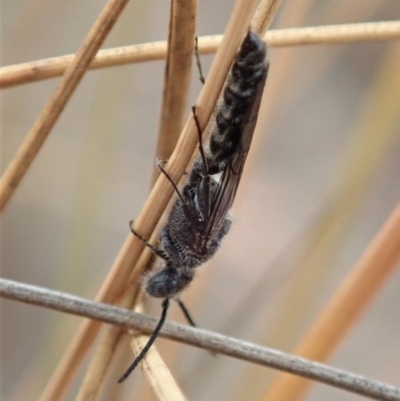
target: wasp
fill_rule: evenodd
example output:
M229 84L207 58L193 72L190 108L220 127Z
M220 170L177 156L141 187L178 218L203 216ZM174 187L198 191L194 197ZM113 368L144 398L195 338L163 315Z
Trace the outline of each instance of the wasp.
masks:
M144 242L163 261L156 271L145 279L144 288L148 295L158 298L164 298L162 315L155 330L144 348L119 381L124 381L139 363L155 340L165 320L170 299L176 297L193 279L197 268L212 258L220 246L222 240L231 228L232 222L229 211L234 200L252 140L269 65L266 55L266 45L257 34L249 30L242 42L228 75L221 99L217 105L211 130L208 146L202 146L201 133L193 108L194 117L198 128L199 140L199 155L195 160L187 181L181 191L165 170L161 161L157 160L157 166L170 182L176 192L177 197L159 237L159 248L154 247L130 226L132 233ZM216 178L217 173L221 178Z

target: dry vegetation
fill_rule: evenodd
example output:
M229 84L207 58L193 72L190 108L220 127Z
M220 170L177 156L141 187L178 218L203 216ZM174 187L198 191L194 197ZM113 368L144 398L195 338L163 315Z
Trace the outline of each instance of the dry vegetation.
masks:
M234 54L249 23L264 37L270 48L271 68L252 149L235 206L235 227L216 258L202 271L184 297L201 327L318 361L397 386L400 355L399 276L395 269L400 261L400 187L398 177L400 166L400 46L400 7L389 0L370 2L261 1L256 13L256 0L239 0L228 4L182 0L166 4L109 0L106 5L71 2L4 4L3 66L0 70L0 86L3 91L2 138L3 171L0 186L0 206L3 211L2 244L2 276L63 291L126 308L142 308L159 316L160 302L143 299L137 285L152 256L128 230L128 221L135 217L135 229L147 238L156 238L159 222L172 194L171 185L153 169L154 154L169 159L167 169L178 182L191 162L196 145L196 132L189 106L196 103L200 125L206 127ZM356 385L330 381L331 386L347 388L348 392L319 384L310 390L313 382L256 364L292 369L288 357L282 354L279 364L263 361L256 348L239 342L230 349L209 345L200 333L192 333L204 347L236 358L212 357L209 353L160 339L143 364L144 377L138 369L122 386L115 382L143 344L144 336L130 335L123 328L65 315L8 300L2 305L2 392L5 400L118 400L213 400L217 399L270 401L358 399ZM207 78L203 88L197 81L198 74L192 57L195 32L199 33L200 54L216 53L212 59L201 57ZM399 389L381 389L370 397L400 400ZM326 382L333 373L318 365L311 378ZM168 319L182 321L179 311L171 310ZM190 330L182 338L192 344ZM37 304L31 291L28 303ZM203 37L203 32L225 34ZM1 287L2 296L13 297ZM152 42L169 37L168 42Z

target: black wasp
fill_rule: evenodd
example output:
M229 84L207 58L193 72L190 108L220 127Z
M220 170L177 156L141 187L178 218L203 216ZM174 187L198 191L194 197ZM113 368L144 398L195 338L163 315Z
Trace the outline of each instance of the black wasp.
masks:
M177 198L159 237L159 248L154 248L142 237L132 229L132 233L143 241L162 261L161 266L145 280L144 289L151 297L164 298L162 315L156 328L145 347L118 382L124 381L141 360L155 340L165 320L170 298L174 297L192 281L196 268L212 258L219 247L223 237L227 234L231 226L229 211L234 200L251 142L256 123L262 94L269 66L266 56L266 46L256 33L248 31L235 58L227 79L222 98L217 106L208 146L203 148L199 129L199 154L194 163L185 187L180 191L164 169L162 163L156 162L163 174L169 179L177 194ZM213 176L220 173L221 177L218 182Z

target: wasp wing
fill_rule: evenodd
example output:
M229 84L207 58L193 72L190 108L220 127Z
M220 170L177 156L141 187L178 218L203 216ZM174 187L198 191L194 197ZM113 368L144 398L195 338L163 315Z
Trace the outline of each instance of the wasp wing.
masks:
M257 120L262 95L268 71L269 64L266 60L265 72L261 80L258 82L253 101L248 110L245 114L242 121L242 126L241 139L236 152L233 155L227 162L219 182L218 187L211 200L210 209L210 213L205 230L206 234L204 238L204 246L209 242L219 238L219 232L228 212L234 201L245 163L250 147Z

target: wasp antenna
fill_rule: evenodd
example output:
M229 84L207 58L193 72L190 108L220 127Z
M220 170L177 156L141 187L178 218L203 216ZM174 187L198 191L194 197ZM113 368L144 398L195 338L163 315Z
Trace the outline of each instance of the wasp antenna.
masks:
M137 357L121 377L118 381L119 384L125 381L132 372L142 360L158 336L161 329L165 321L169 304L169 300L167 297L162 304L163 310L159 321L156 327L145 346Z

